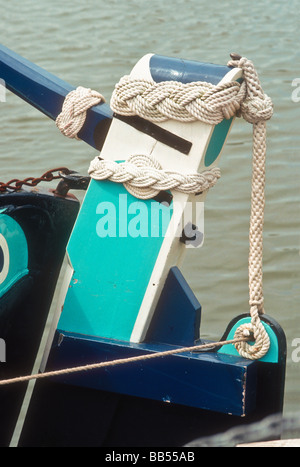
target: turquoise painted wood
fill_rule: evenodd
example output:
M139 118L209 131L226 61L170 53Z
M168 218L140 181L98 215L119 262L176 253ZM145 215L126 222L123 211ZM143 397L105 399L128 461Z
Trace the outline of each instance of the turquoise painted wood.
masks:
M206 168L212 165L221 153L232 124L233 120L232 118L228 120L224 120L214 127L214 131L206 151L204 159L204 164Z
M5 210L2 210L0 214L0 297L2 297L15 283L28 274L28 248L25 235L19 224L9 216L5 214Z
M67 249L74 271L64 306L63 312L58 325L58 329L83 334L125 340L129 340L136 317L147 286L172 213L172 206L168 207L153 200L139 201L127 192L123 186L109 181L99 182L92 180ZM161 216L166 219L161 225ZM156 233L151 237L151 230Z
M280 355L279 354L279 348L278 339L274 331L269 324L262 321L262 323L267 332L270 339L270 348L266 355L259 360L265 362L274 363L278 363ZM231 340L235 338L234 337L236 330L242 325L251 322L251 317L246 317L238 321L232 328L228 335L227 340ZM238 356L239 354L233 345L229 344L230 345L223 346L219 351L220 353L230 355Z

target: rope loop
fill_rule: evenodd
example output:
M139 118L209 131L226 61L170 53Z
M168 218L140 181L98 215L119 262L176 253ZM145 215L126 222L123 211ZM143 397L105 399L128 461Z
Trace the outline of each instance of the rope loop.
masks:
M244 341L234 344L236 349L242 357L253 360L259 359L265 356L268 351L270 347L270 340L269 336L262 323L260 319L257 307L253 307L250 312L251 318L251 323L246 323L240 326L235 332L234 339L238 339L245 338L252 336L254 341L254 344Z

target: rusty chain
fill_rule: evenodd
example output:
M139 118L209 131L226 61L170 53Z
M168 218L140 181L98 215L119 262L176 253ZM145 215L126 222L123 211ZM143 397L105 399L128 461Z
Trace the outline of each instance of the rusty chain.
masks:
M8 190L15 191L19 191L24 185L32 187L38 186L37 185L42 182L50 182L54 180L62 178L62 174L69 174L72 172L67 168L65 166L46 171L41 177L29 177L22 180L17 179L13 179L6 183L0 181L0 193Z

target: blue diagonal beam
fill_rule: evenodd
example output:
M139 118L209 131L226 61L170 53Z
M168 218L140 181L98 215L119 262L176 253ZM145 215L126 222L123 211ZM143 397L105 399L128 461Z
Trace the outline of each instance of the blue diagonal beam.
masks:
M6 88L17 95L43 113L51 119L55 120L60 112L66 95L75 88L71 85L17 54L4 46L0 44L0 77L5 83ZM79 132L78 137L96 149L101 150L104 141L110 125L112 117L112 111L108 105L104 103L95 106L87 112L87 117L84 125L81 131Z
M217 412L226 413L242 417L250 413L256 405L257 362L211 352L187 352L180 354L122 365L88 372L69 374L55 378L59 382L76 386L91 388L97 390L168 402ZM75 361L77 365L86 365L90 363L110 361L170 350L175 347L165 344L152 344L148 343L136 344L110 339L94 338L73 333L68 333L57 330L47 367L47 371L73 367Z

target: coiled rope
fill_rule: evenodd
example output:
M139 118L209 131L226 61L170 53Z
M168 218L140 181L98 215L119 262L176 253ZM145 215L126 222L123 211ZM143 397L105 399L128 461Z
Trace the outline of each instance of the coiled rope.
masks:
M162 83L137 79L126 76L116 85L111 101L111 108L116 112L123 115L136 115L154 122L161 122L171 118L183 122L201 121L213 125L220 123L224 118L228 119L235 115L240 116L253 125L253 149L252 156L253 162L249 243L249 299L251 323L240 326L236 332L235 338L254 336L255 345L245 342L235 344L237 351L244 357L250 359L260 359L266 354L270 346L269 337L260 319L260 315L264 314L264 305L262 277L263 234L265 195L266 123L273 115L273 102L263 91L256 71L252 62L246 58L231 53L232 60L228 62L228 66L241 68L243 72L243 83L233 82L215 86L209 83L199 82L185 84L169 81ZM133 156L123 165L100 160L96 158L91 163L89 171L92 178L102 180L106 178L125 184L126 188L138 197L144 198L151 197L160 189L173 189L196 193L212 186L221 175L217 168L202 174L188 174L183 176L175 172L167 172L162 170L157 161L145 156L141 165L142 156Z

